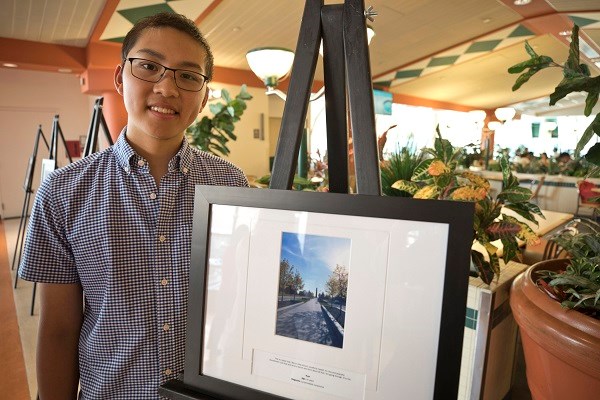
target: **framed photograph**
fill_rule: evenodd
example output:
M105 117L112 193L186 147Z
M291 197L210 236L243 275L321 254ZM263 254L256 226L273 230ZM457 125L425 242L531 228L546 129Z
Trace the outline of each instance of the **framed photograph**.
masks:
M33 181L33 175L36 161L36 157L32 155L29 159L24 182L23 185L23 189L27 192L31 191L31 189Z
M183 385L199 393L217 398L242 399L380 400L394 398L401 392L404 398L419 399L457 398L468 283L470 249L472 244L473 203L374 196L208 186L196 186L185 366Z
M40 183L43 182L50 173L57 169L57 163L55 159L42 159L41 170L41 178Z

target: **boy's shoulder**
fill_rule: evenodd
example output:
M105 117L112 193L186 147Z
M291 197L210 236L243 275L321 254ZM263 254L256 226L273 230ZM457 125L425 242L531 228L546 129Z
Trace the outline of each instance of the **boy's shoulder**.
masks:
M196 158L200 160L208 167L216 168L220 170L225 169L229 169L233 173L243 173L241 169L232 163L214 154L189 146Z
M107 148L107 149L97 152L59 168L52 172L51 174L54 180L67 181L77 177L81 177L82 175L91 173L95 175L98 174L102 174L106 173L106 167L114 158L114 153L112 147Z

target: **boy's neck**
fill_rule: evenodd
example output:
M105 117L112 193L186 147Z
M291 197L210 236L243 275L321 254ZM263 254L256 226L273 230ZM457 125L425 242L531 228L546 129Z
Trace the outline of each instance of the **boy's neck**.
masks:
M134 140L127 138L129 143L136 153L142 157L148 162L151 175L153 176L158 187L160 183L160 179L167 173L169 161L174 157L181 147L183 139L183 135L165 140L146 140L140 143L138 143Z

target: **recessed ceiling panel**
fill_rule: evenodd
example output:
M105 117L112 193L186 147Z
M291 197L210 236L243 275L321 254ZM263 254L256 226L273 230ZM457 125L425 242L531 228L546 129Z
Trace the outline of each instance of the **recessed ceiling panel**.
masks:
M0 17L0 37L81 47L86 47L94 27L104 7L106 0L58 0L46 1L26 0L20 1L3 1Z
M562 77L562 73L558 68L541 71L514 93L511 89L518 75L508 73L507 69L511 66L529 58L522 43L520 43L423 77L413 81L393 87L392 92L429 99L433 99L468 106L483 108L495 108L509 104L544 96L551 93ZM564 62L568 54L568 48L554 37L547 35L529 41L536 51L540 54L548 55L558 62Z

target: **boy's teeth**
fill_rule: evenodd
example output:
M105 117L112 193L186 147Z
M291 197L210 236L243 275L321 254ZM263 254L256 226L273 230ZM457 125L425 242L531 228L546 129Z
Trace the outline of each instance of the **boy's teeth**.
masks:
M175 114L175 111L168 109L164 108L153 106L152 105L151 110L161 113L166 114Z

